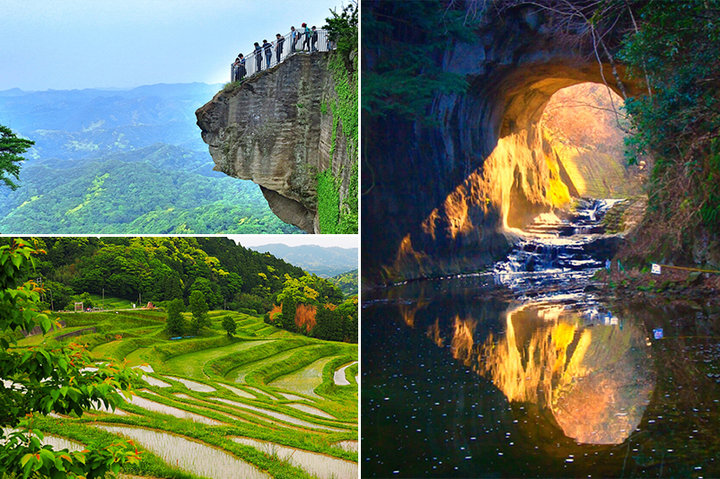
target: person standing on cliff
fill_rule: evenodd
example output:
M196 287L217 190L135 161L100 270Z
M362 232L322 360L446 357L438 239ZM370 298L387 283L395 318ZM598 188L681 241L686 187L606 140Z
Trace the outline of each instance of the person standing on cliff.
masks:
M256 72L258 72L261 70L262 58L262 49L257 41L254 44L254 51L256 62Z
M235 82L238 81L238 69L239 65L238 58L236 58L234 62L231 65L231 82Z
M310 51L310 41L311 33L312 35L310 28L306 26L308 25L306 23L302 23L302 27L304 28L304 32L305 37L303 41L302 50L305 51L305 47L307 44L308 51Z
M310 51L313 52L317 52L318 50L316 45L317 43L318 37L318 33L316 29L316 26L312 26L311 41L311 46Z
M246 76L247 72L245 65L245 60L244 56L241 52L237 57L236 62L238 63L237 70L237 81L241 80Z
M290 37L290 44L291 50L290 54L295 53L296 49L296 44L299 37L298 32L296 31L294 26L291 26Z
M283 50L284 41L285 41L284 37L277 33L276 36L276 56L277 64L279 64L280 63Z
M262 48L264 49L266 61L266 69L270 68L271 64L272 56L272 44L268 43L267 40L263 40L263 43Z

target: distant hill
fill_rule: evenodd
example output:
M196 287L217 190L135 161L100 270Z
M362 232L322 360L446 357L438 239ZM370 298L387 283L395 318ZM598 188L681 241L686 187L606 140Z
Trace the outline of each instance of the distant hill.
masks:
M142 86L129 90L84 90L25 92L16 89L0 92L0 124L10 127L16 134L36 141L21 167L20 187L16 192L0 186L0 233L142 233L157 234L192 233L298 233L298 229L282 222L270 210L258 186L251 182L231 178L213 170L214 164L195 124L195 110L213 97L220 85L192 84Z
M290 246L283 244L268 244L259 246L248 247L259 252L267 252L290 263L298 266L311 273L324 277L332 277L358 268L358 248L324 247L313 245Z
M328 279L335 284L342 290L344 294L349 295L358 295L358 269L354 269L354 270L339 274L334 276Z

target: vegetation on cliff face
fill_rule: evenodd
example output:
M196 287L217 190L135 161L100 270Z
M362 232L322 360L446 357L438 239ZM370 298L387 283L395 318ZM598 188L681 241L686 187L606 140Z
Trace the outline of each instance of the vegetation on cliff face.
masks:
M333 17L327 19L328 23L324 28L328 29L330 40L337 43L337 48L327 65L332 74L337 98L328 105L323 105L323 113L331 112L333 119L330 154L331 162L328 168L317 175L318 213L320 233L358 233L358 168L357 164L358 146L358 66L357 61L358 43L358 6L350 4L339 14L332 10ZM342 176L339 171L333 172L332 160L336 149L337 134L341 132L347 140L346 146L348 155L354 159L347 186L347 193L341 200Z
M674 2L650 2L640 11L638 32L626 38L619 56L630 68L631 75L646 83L646 93L629 99L625 104L635 130L628 144L631 161L636 161L643 153L648 153L655 159L649 185L649 208L639 234L632 237L623 254L629 259L640 261L647 259L720 264L720 63L716 60L720 54L720 1L687 0Z

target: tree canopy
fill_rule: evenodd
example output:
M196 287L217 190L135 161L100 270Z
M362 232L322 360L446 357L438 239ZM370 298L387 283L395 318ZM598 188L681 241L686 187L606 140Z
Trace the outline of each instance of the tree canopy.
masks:
M720 4L701 0L686 0L670 2L648 2L640 11L637 31L626 38L619 56L628 66L635 79L645 84L647 92L626 100L626 106L635 131L628 141L630 160L635 161L643 153L650 153L654 161L649 190L649 212L644 230L653 229L659 234L646 235L663 244L649 245L662 254L690 255L694 237L701 236L700 229L706 230L717 245L720 234L720 76Z
M207 325L208 321L208 313L209 309L204 294L200 291L196 290L191 293L189 300L189 306L192 316L191 324L190 326L193 333L197 334L201 329Z
M20 167L20 163L26 159L20 155L25 153L35 143L30 140L19 138L7 127L0 125L0 180L12 190L18 189L18 185L14 182L12 178L19 179Z
M42 444L43 434L34 425L34 415L46 415L52 412L82 415L84 409L101 406L113 408L120 403L130 384L137 376L134 371L121 368L111 363L93 364L87 351L83 346L71 343L68 347L49 350L39 346L27 349L14 348L19 331L30 331L37 327L47 334L53 323L50 317L37 311L41 290L33 281L25 281L34 256L44 252L31 247L19 239L11 243L0 245L0 379L0 470L23 477L103 477L107 471L118 472L122 462L135 462L139 460L137 449L124 442L117 442L102 450L77 452L56 451L50 446Z
M176 237L154 238L92 238L57 237L38 239L38 244L49 252L46 256L38 260L36 277L41 278L45 287L43 299L49 309L51 297L56 309L64 308L70 301L70 296L86 293L117 297L136 302L140 296L143 301L158 303L178 298L187 301L193 291L202 291L210 308L251 309L261 312L270 309L275 294L282 290L286 274L292 277L304 276L304 271L268 254L261 254L238 245L226 238L182 238Z
M185 320L181 313L185 308L185 306L182 299L177 298L167 302L167 328L169 333L176 336L184 333L186 327Z
M267 321L285 329L321 339L340 341L357 342L358 335L357 331L358 327L357 295L343 301L343 295L339 288L330 281L313 275L306 275L299 278L294 278L287 276L282 291L276 295L276 303L281 305L282 314L274 316L275 320L266 315Z

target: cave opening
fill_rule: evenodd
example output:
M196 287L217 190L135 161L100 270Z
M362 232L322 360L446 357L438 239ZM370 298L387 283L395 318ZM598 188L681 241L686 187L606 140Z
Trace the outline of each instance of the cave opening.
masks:
M530 178L544 178L540 191L543 201L534 201L533 197L527 194L529 178L523 176L523 172L516 168L504 210L505 227L509 229L523 229L540 214L566 210L578 199L616 199L636 197L642 194L647 166L643 161L636 165L628 165L624 155L624 139L630 127L623 108L623 98L603 84L590 82L583 82L557 89L544 103L529 102L527 106L535 109L529 115L527 141L534 143L530 148L533 162L537 168L547 170ZM514 123L513 119L505 117L505 125Z

